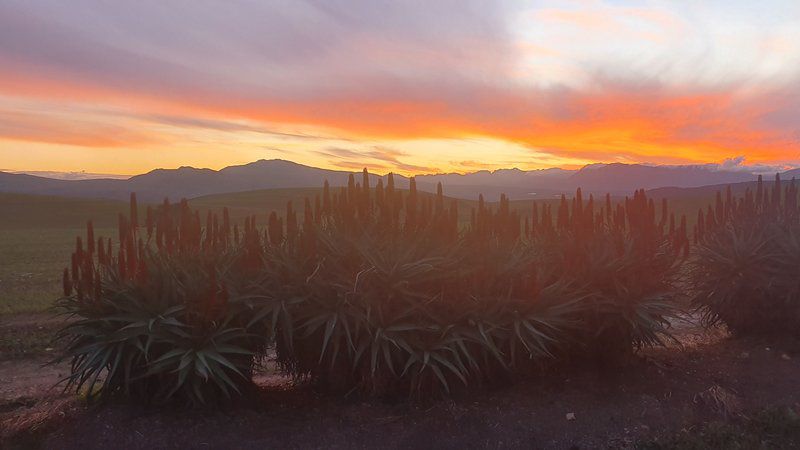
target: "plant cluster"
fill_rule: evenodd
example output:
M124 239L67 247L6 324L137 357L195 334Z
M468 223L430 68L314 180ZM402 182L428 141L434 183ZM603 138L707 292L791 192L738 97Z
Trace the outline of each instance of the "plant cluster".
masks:
M689 273L695 304L703 313L705 323L710 326L723 323L735 334L796 334L800 328L800 211L798 207L798 191L794 181L783 183L778 174L771 186L766 186L760 175L755 192L748 188L742 197L736 197L728 186L725 197L718 191L714 205L709 205L706 211L700 210L695 231L697 246L696 257L692 259Z
M572 202L563 197L555 212L546 203L523 218L504 196L495 210L480 199L467 224L459 223L458 202L446 203L440 184L436 195L418 193L413 177L408 190L396 189L392 174L372 185L366 169L359 183L352 175L346 188L331 189L326 181L320 196L305 201L301 212L288 203L284 214L270 213L264 228L249 216L240 230L224 209L221 218L211 211L204 220L186 204L149 207L141 227L134 195L129 216L120 216L116 252L109 239L95 238L89 223L85 246L79 237L71 267L64 270L64 296L58 304L77 319L60 333L68 343L64 356L73 362L67 386L103 396L120 394L160 401L175 397L202 403L241 391L248 385L255 361L274 351L281 370L298 378L307 378L331 389L386 395L405 392L417 397L437 395L476 384L498 383L529 375L547 363L592 359L614 361L638 347L663 343L673 311L675 269L689 250L685 218L678 227L664 202L659 211L642 190L623 202L584 200L580 189Z

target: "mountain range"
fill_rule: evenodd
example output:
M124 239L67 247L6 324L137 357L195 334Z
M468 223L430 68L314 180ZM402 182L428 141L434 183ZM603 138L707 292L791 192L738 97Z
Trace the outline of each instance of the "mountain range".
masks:
M158 169L125 179L100 178L96 179L57 179L27 174L0 172L0 192L55 195L89 198L126 199L131 192L136 192L141 201L156 202L166 197L173 199L264 189L318 187L326 180L333 186L345 186L352 172L318 168L278 159L274 159L227 167L219 170L182 167L175 169ZM441 182L448 196L473 200L482 193L488 201L496 200L502 192L514 199L545 198L572 192L579 186L586 192L605 193L624 195L640 188L649 189L669 187L687 188L754 181L757 176L751 172L718 170L715 166L654 166L615 163L589 165L577 170L553 169L532 170L506 169L459 174L453 173L415 176L418 189L435 193L437 183ZM408 187L409 179L403 176L395 176L395 184L402 189ZM800 175L800 168L783 173L784 179ZM386 176L371 175L373 185Z

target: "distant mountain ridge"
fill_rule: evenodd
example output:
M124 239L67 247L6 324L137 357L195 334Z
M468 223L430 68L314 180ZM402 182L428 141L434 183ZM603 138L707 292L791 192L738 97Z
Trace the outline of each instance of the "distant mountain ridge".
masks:
M274 159L227 167L220 170L200 169L186 166L175 169L158 169L126 179L108 179L64 180L31 175L0 172L0 192L5 192L91 198L126 199L131 192L136 192L142 202L156 202L166 197L174 199L265 189L319 187L326 180L333 186L346 186L350 174L357 173L360 182L360 174L355 172L317 168L285 160ZM514 199L550 198L561 193L572 193L578 186L587 192L628 194L639 188L652 189L665 187L690 188L711 185L748 182L757 179L755 174L747 172L717 170L708 166L654 166L615 163L590 165L578 170L548 169L526 171L517 169L484 170L466 174L436 174L415 176L419 190L434 192L439 181L443 184L448 195L456 198L474 199L482 193L488 201L496 200L502 192ZM396 175L395 182L398 187L406 188L409 182L407 177ZM785 177L800 175L800 168L785 173ZM371 175L372 186L380 179L387 176Z
M94 198L125 199L134 191L143 202L156 202L168 197L172 199L191 198L207 195L264 189L318 187L327 179L332 186L345 186L352 172L330 170L311 167L284 160L260 160L246 165L230 166L220 170L200 169L186 166L175 169L156 169L147 173L123 179L59 180L21 174L0 173L0 192L8 192ZM408 180L403 177L396 177L398 187L408 187ZM373 175L371 180L376 183L378 177Z
M597 167L593 165L584 167L570 177L569 181L571 185L579 186L586 190L595 191L607 191L613 193L625 193L630 191L632 186L645 189L650 189L673 186L678 187L696 187L717 184L737 183L755 180L757 176L753 173L743 172L712 170L705 166L651 166L636 164L629 164L613 163Z

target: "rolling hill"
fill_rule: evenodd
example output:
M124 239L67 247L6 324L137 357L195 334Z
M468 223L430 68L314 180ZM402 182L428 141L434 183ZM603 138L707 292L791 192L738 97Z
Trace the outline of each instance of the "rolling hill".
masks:
M272 159L215 170L184 167L173 169L158 169L126 179L106 179L68 180L47 178L31 175L0 172L0 192L125 200L135 191L141 201L157 202L166 197L176 200L211 195L269 189L309 188L318 187L327 179L332 186L344 186L353 172L312 167L284 160ZM755 175L747 172L723 171L711 166L650 166L635 164L595 164L576 170L551 169L535 170L504 169L463 174L446 174L420 175L416 177L419 191L435 192L437 183L442 182L450 196L466 199L476 199L481 192L487 200L497 200L502 192L512 199L545 199L572 193L578 186L588 193L603 194L607 192L617 195L628 194L639 188L651 189L669 186L680 187L694 187L726 183L736 183L755 180ZM396 187L403 188L408 187L408 177L395 176ZM373 186L383 176L372 175Z
M58 180L21 174L0 173L0 192L10 192L45 195L57 195L73 197L99 198L126 200L131 192L136 192L141 201L157 202L166 197L177 200L181 198L192 198L205 195L277 188L300 188L321 186L326 178L332 186L346 185L349 176L352 172L319 169L282 160L263 160L240 166L230 166L218 171L188 167L181 167L177 169L158 169L126 179ZM407 186L407 179L397 178L397 186Z
M683 187L696 187L701 186L755 181L757 177L753 173L715 170L711 170L705 166L649 166L637 164L625 164L616 163L610 164L586 166L568 178L568 185L574 187L582 187L583 190L593 192L607 192L625 195L636 189L652 189L670 186Z

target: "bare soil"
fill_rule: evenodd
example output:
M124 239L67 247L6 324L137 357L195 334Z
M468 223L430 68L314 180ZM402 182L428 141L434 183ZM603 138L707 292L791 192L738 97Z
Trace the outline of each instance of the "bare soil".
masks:
M119 403L99 408L87 406L73 396L49 389L66 367L41 367L42 356L0 360L0 435L10 447L68 449L141 448L501 448L630 448L641 440L674 433L713 420L745 416L766 407L785 406L797 409L800 402L800 343L793 342L778 344L769 341L732 339L722 330L706 332L692 319L674 325L680 343L644 352L628 367L612 372L587 371L567 377L530 380L502 389L479 389L452 399L425 404L402 402L392 403L321 395L308 385L294 386L289 380L267 373L256 380L262 386L241 404L215 411L154 408Z

